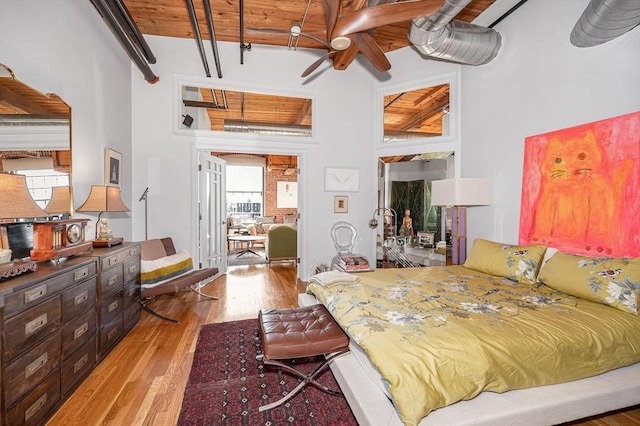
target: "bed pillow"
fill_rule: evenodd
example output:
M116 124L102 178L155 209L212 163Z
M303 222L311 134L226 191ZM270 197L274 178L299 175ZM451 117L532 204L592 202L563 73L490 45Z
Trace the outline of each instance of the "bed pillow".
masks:
M188 251L183 250L175 254L159 258L154 260L145 261L141 260L141 285L146 288L153 287L185 274L193 270L193 261Z
M525 284L532 284L536 282L537 274L547 246L541 245L510 245L498 243L482 239L476 239L470 252L463 266L480 272L503 277Z
M637 304L640 291L640 258L595 258L558 252L541 269L539 278L541 282L550 287L568 294L612 306L623 311L637 315L638 311Z

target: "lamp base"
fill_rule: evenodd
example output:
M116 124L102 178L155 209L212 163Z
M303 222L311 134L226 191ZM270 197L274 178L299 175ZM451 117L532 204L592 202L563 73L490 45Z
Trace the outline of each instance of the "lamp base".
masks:
M111 237L113 238L103 239L97 239L92 241L93 247L96 248L102 248L114 246L123 243L124 240L123 237Z

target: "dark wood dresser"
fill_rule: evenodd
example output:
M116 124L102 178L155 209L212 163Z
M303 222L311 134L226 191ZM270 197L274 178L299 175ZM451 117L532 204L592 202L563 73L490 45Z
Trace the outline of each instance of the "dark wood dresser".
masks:
M95 250L91 255L70 257L56 265L52 262L39 262L37 271L25 273L13 278L0 280L0 384L0 425L38 425L44 423L96 366L135 325L140 317L139 298L140 244L126 243L115 247Z
M98 282L97 307L99 327L98 346L99 360L103 359L124 336L135 326L140 316L140 243L125 243L114 247L94 249L93 256L98 257Z

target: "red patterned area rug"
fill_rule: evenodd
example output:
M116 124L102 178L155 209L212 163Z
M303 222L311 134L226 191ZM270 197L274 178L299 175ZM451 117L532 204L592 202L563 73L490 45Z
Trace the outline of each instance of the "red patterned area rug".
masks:
M329 395L310 384L285 404L262 413L257 410L260 406L276 401L296 387L300 380L297 376L279 370L273 366L266 366L255 358L261 351L257 319L202 325L198 338L192 367L185 392L178 425L280 425L284 424L299 425L358 425L344 397ZM339 389L332 372L328 369L316 377L317 381L333 389ZM310 372L319 365L318 359L304 359L298 363L303 371Z

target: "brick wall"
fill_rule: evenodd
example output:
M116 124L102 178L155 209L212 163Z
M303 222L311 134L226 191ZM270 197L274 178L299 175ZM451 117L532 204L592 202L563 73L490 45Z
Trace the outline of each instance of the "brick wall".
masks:
M287 176L284 174L284 170L266 170L265 187L265 216L276 216L275 223L282 223L285 214L295 214L298 210L294 208L277 208L277 182L287 181L288 182L297 182L297 172Z

